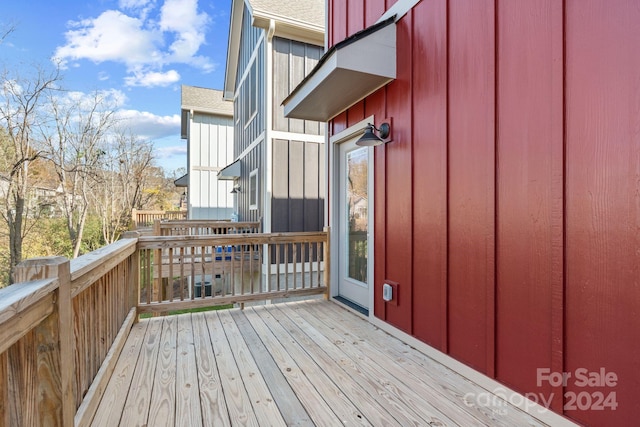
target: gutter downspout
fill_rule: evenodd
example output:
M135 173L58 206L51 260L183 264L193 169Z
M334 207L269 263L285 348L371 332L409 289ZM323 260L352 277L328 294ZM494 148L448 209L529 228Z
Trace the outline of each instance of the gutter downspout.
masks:
M269 27L266 34L265 47L265 122L264 150L263 157L265 170L264 177L264 189L263 198L264 202L263 223L263 233L270 233L272 230L272 214L273 172L273 143L272 139L273 125L273 104L272 100L273 94L273 38L275 33L276 25L275 20L271 19L269 23Z
M264 181L263 204L264 208L263 217L263 233L272 233L272 205L273 183L273 143L272 139L273 125L273 102L272 98L273 94L273 38L275 33L276 25L275 20L270 19L265 41L265 110L265 128L263 157L264 173ZM267 257L263 257L263 264L262 268L263 274L266 273L266 278L270 277L271 260ZM267 245L263 249L264 253L269 253ZM264 280L265 287L269 286L268 280Z

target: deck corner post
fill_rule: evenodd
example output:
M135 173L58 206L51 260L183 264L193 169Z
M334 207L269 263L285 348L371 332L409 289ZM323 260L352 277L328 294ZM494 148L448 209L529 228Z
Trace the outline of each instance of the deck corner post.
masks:
M160 236L162 235L161 226L161 220L159 219L155 219L153 223L153 233L151 233L155 236Z
M137 209L133 208L131 214L131 223L129 229L131 230L135 230L137 227Z
M330 247L331 231L329 226L325 226L322 231L326 233L326 240L324 243L324 252L323 256L324 262L324 284L326 288L324 296L325 301L331 299L330 284L330 273L331 275L330 266Z
M71 296L71 282L70 263L67 258L59 256L25 260L15 267L14 274L18 281L23 282L45 279L58 278L58 288L55 292L53 312L35 329L35 341L34 345L37 350L37 389L35 406L40 425L56 425L73 427L74 423L75 409L74 374L75 370L74 363L73 318Z

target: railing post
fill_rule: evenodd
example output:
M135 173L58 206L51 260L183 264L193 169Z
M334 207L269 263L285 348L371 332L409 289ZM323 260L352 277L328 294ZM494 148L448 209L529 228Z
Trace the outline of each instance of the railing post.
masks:
M14 274L18 282L23 282L58 277L59 285L54 299L55 306L52 314L33 330L33 346L36 353L37 371L35 375L37 383L30 386L35 388L31 395L35 398L35 407L37 419L31 420L38 425L47 425L73 427L75 413L74 370L73 315L72 311L70 265L69 260L64 257L48 257L25 260L15 267ZM10 365L26 363L20 360L11 360ZM24 383L17 386L28 386Z
M324 251L323 255L324 263L324 283L326 290L324 296L325 300L329 300L331 296L330 287L330 239L331 241L330 227L326 226L323 229L327 236L326 241L324 244Z
M153 235L157 236L161 236L162 235L161 230L161 220L159 219L155 219L153 223Z
M132 210L131 217L131 221L130 230L135 230L137 227L137 209L133 208Z
M135 252L129 259L129 274L127 286L128 286L128 304L130 308L137 308L140 300L140 251L136 248ZM130 231L123 233L122 238L133 238L137 239L140 237L140 233L136 231ZM135 321L137 324L138 319L137 315Z

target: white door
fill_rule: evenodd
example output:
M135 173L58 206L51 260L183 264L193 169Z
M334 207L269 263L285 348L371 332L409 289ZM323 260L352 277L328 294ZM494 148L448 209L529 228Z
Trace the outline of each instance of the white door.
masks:
M372 148L354 145L357 138L339 145L339 191L338 216L340 233L339 246L339 286L338 295L366 309L369 309L369 287L372 281L370 264L372 249L370 235L372 225L370 219L372 211L371 197L372 189L372 180L370 176L370 157L372 157Z

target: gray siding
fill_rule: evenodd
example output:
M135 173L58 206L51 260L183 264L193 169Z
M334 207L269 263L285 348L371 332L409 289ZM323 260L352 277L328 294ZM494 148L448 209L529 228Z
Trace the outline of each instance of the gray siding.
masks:
M264 185L264 171L262 165L262 150L263 144L259 144L244 157L241 162L241 176L239 179L240 190L237 194L239 221L262 221L264 214L264 202L262 196ZM249 196L249 177L251 172L257 168L258 170L258 177L257 200L258 209L250 209Z
M315 66L323 53L322 47L276 37L273 40L273 65L274 69L273 94L273 126L274 130L315 135L323 134L325 127L318 122L298 119L288 119L284 117L282 102Z
M265 81L264 40L261 36L264 30L256 28L251 25L251 17L245 8L243 19L243 23L236 81L236 98L234 104L234 154L236 158L248 148L265 130ZM260 221L264 215L264 202L261 197L264 185L262 159L263 141L241 159L241 175L239 179L240 191L237 195L239 221ZM258 209L250 209L249 198L249 177L251 172L258 168ZM256 56L252 54L257 49Z
M325 168L324 149L324 144L309 142L273 139L273 161L272 232L320 231L324 224L324 172Z

